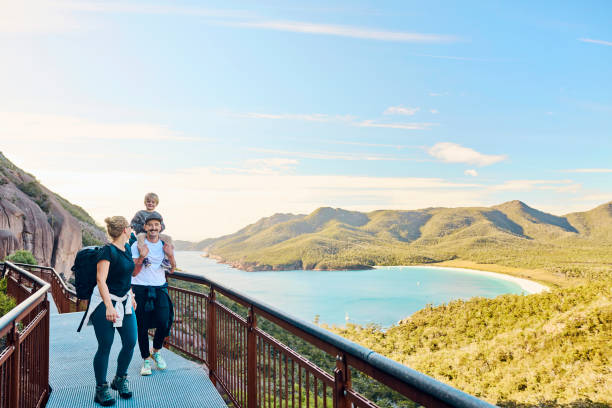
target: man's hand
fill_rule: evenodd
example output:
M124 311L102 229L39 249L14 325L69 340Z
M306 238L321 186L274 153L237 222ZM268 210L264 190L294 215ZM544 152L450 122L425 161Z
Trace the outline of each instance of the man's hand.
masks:
M137 307L137 303L134 297L132 297L132 302L133 310L135 311Z

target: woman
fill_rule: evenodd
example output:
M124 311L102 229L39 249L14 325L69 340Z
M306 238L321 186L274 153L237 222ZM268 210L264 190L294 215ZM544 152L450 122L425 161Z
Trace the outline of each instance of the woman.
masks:
M122 348L118 355L116 375L111 383L111 387L119 392L121 398L127 399L132 397L132 393L128 388L127 370L130 363L137 338L137 328L135 314L136 303L131 290L131 278L134 266L130 248L127 244L131 233L131 228L127 220L121 216L114 216L105 219L107 230L112 242L101 248L98 255L97 270L97 285L94 289L90 301L87 313L84 320L85 324L93 324L98 344L98 348L93 361L94 371L96 379L96 388L94 401L104 406L114 405L115 401L110 392L106 378L110 352L116 328L121 337Z

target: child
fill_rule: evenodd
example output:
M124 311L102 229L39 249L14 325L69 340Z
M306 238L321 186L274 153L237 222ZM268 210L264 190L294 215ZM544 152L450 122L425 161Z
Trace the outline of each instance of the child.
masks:
M144 228L145 221L148 215L155 212L155 209L159 203L159 198L157 194L153 193L147 193L144 198L145 210L138 211L134 216L131 222L131 226L136 237L132 237L130 240L130 246L134 241L138 242L138 247L144 246L146 234ZM164 234L160 234L160 239L166 244L164 247L164 251L166 258L162 263L162 267L172 273L176 267L176 264L174 254L174 247L172 239L169 235ZM147 267L148 260L145 257L144 263ZM162 231L166 228L162 220Z

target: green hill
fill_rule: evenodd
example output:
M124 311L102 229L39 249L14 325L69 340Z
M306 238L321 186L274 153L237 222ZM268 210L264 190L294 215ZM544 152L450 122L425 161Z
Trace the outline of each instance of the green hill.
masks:
M205 240L198 248L206 250L210 256L246 270L324 269L368 268L376 265L403 265L427 263L468 261L479 264L494 264L508 267L544 271L537 279L556 284L569 278L589 279L612 274L612 203L608 203L586 212L574 213L560 217L534 209L519 201L512 201L491 207L449 208L430 208L412 211L382 210L365 213L322 207L308 215L277 214L263 219L233 234L214 239Z

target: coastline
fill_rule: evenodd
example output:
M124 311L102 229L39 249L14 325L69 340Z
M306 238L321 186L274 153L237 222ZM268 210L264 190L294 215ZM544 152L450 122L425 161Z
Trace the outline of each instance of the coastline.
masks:
M515 283L521 287L527 294L535 294L551 290L549 287L537 282L527 279L517 277L502 273L482 270L456 267L429 265L407 265L405 266L376 266L373 268L412 268L416 267L423 268L440 268L449 270L453 270L465 273L469 273L477 275L493 277Z
M395 268L414 267L441 268L485 276L493 277L515 283L528 294L534 294L549 291L551 287L535 280L531 279L531 274L526 277L528 278L516 276L513 274L482 269L482 265L478 264L470 265L461 264L456 266L452 264L452 260L440 263L432 264L408 265L378 265L367 268L354 268L357 269L376 269L386 267ZM218 263L222 263L234 268L249 272L260 270L277 271L299 269L303 268L286 268L287 264L282 268L260 268L246 267L243 264L235 262L227 262L221 257L206 253L202 253L203 257L216 260ZM558 282L545 282L547 283L558 284ZM311 269L315 271L321 269ZM535 270L530 272L537 273ZM343 271L348 269L339 269Z

